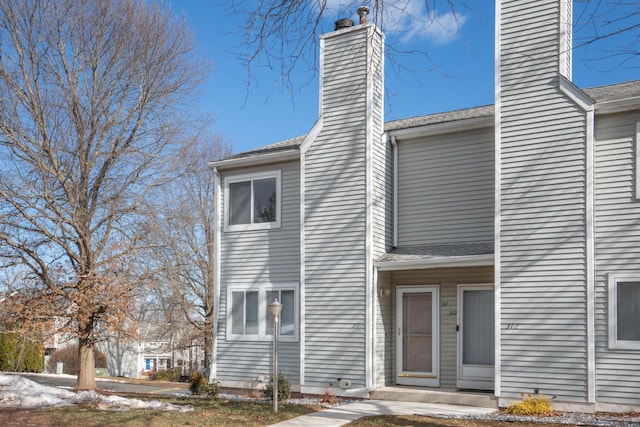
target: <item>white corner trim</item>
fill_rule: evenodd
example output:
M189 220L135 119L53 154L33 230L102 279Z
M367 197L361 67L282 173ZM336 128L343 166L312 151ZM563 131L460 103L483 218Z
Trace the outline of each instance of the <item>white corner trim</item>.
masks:
M636 201L640 201L640 122L636 122L635 133L635 163L634 161L635 169L635 197Z
M220 303L219 301L221 292L220 287L220 245L220 240L222 223L220 210L221 200L221 190L222 186L220 180L220 175L216 167L213 167L215 184L214 228L214 308L213 331L213 346L210 378L217 378L217 358L218 336L218 324L220 315L219 311Z
M301 150L300 165L300 220L299 229L300 261L299 270L300 276L299 311L300 315L299 324L299 382L301 387L305 385L306 345L306 324L305 319L306 307L305 303L306 299L305 288L306 290L305 247L305 227L306 219L305 206L306 154L306 150Z
M495 13L494 86L495 93L494 124L495 145L494 150L494 169L495 173L494 182L495 187L494 194L494 273L494 310L495 330L494 385L494 394L499 400L501 395L501 244L501 127L501 75L500 71L501 65L500 59L501 45L501 20L502 0L496 0L495 7Z
M587 311L586 315L587 331L587 392L588 403L596 403L596 370L595 315L595 226L595 113L593 108L586 111L585 136L586 140L585 153L586 171L585 228L586 240L585 244L586 270L586 285Z

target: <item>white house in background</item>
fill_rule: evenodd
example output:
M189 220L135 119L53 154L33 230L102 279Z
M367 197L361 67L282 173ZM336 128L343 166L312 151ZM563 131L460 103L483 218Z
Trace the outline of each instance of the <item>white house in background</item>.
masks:
M223 386L243 387L270 373L272 332L268 303L277 298L283 305L279 366L300 392L368 397L385 385L409 385L436 390L490 390L500 407L520 398L521 392L549 394L558 409L615 411L640 409L640 155L640 81L582 90L571 83L571 2L558 0L497 0L496 5L496 104L383 123L383 34L371 22L339 29L321 37L320 116L308 135L212 162L218 178L216 276L217 292L216 377Z

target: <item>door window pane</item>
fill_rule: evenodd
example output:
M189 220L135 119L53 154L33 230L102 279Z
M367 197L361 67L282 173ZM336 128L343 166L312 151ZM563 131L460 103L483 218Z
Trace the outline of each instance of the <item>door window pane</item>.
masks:
M494 365L494 314L493 291L489 290L463 290L463 364L488 365Z
M403 367L403 371L408 372L417 372L428 373L432 371L433 359L432 292L425 292L421 293L403 293L403 347L402 351Z
M247 181L243 182L229 183L229 225L245 224L249 224L251 219L250 215L251 209L251 181Z
M623 341L640 341L640 282L618 282L617 287L617 339Z

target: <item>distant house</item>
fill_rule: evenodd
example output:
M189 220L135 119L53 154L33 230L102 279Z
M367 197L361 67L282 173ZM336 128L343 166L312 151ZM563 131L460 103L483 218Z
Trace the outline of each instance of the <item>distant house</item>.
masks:
M202 344L196 339L189 339L188 331L183 328L172 329L163 324L143 323L138 328L138 340L121 340L114 336L104 342L99 343L98 347L107 357L109 374L113 376L122 376L131 378L150 377L160 371L177 370L181 376L188 376L191 371L204 371L204 352Z
M216 377L224 386L243 387L270 374L272 325L268 304L276 298L283 303L279 366L300 392L366 396L384 385L408 385L436 390L490 390L502 407L525 393L549 394L558 409L616 411L640 408L640 169L638 151L640 136L640 81L581 90L571 82L571 1L496 1L496 104L389 122L383 122L384 35L371 23L339 29L321 37L320 116L307 135L212 162L218 178L216 283L217 291Z

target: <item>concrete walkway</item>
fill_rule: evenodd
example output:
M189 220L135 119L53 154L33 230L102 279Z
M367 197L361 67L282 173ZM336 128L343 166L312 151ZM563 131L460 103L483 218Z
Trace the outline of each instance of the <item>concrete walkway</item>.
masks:
M494 412L496 408L487 408L414 402L396 401L369 400L351 403L298 417L272 425L279 427L335 427L342 426L359 418L372 415L456 415L482 415Z

